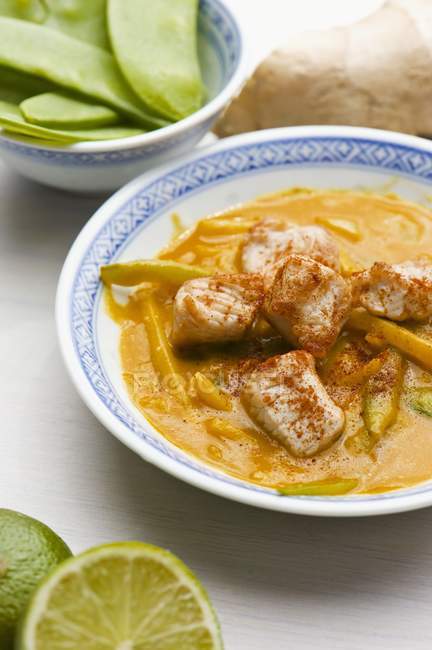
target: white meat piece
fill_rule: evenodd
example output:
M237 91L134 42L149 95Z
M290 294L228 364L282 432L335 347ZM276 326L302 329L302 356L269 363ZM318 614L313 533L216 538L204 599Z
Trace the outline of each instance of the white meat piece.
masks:
M277 439L295 456L304 457L314 455L328 447L338 438L344 429L345 421L344 412L330 398L316 373L314 359L312 355L302 350L298 350L271 358L259 365L249 377L242 392L242 402L252 420L271 436Z
M376 262L370 269L351 276L354 300L355 304L363 307L373 314L397 321L402 321L407 319L424 320L432 316L432 265L430 261L422 260L416 260L393 265L382 262Z
M351 307L351 288L341 275L328 267L300 254L286 257L277 270L273 285L266 295L264 303L264 314L271 324L294 346L308 351L316 358L323 358L336 340L349 314Z
M263 300L263 285L261 276L254 274L223 274L215 276L195 279L185 282L179 290L175 298L174 305L172 339L173 344L180 347L204 343L219 343L239 340L243 338L254 322Z
M275 262L283 256L291 254L299 254L307 256L337 271L340 267L338 246L334 239L324 228L317 226L293 226L273 218L265 218L251 229L242 251L242 267L245 272L252 273L263 273L269 270Z

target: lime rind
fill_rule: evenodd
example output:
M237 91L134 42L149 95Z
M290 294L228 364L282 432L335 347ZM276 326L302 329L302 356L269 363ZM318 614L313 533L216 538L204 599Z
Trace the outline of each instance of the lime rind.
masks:
M42 579L56 566L71 555L71 551L61 538L51 529L41 522L16 511L0 508L0 649L9 650L12 646L15 630L18 622L29 601L34 590Z

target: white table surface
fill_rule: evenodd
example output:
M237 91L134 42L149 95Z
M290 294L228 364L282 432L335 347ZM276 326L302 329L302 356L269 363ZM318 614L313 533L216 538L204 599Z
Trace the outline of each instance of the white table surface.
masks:
M2 416L0 439L0 506L14 508L41 519L56 529L77 552L96 544L115 540L140 539L172 549L197 572L209 590L221 618L227 650L372 650L428 650L432 642L432 509L390 517L358 520L311 519L267 512L229 502L185 485L139 459L104 430L81 402L66 375L57 346L53 315L55 289L62 262L72 241L101 200L76 197L33 185L0 166L0 389ZM253 57L259 55L295 28L344 22L378 5L380 0L314 0L288 1L232 0L244 14L245 23L254 40Z

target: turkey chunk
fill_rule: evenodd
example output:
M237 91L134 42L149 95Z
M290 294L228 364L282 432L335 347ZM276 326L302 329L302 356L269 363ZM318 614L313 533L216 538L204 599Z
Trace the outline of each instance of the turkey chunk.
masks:
M309 352L318 358L324 357L338 336L351 308L351 290L349 284L335 271L307 257L299 255L291 255L286 258L277 270L273 284L265 299L263 311L270 322L290 343Z
M337 271L339 270L339 252L338 247L334 239L325 229L318 226L289 226L284 222L271 218L266 218L254 226L250 231L242 252L242 267L245 272L251 272L264 273L270 270L272 266L282 256L292 254L300 254L305 255Z
M255 274L231 274L195 279L185 282L177 293L174 303L172 341L175 346L187 346L197 344L235 341L241 339L254 322L263 299L263 289L262 278Z
M432 263L424 260L417 261L408 261L393 265L382 262L375 263L369 270L354 274L352 278L353 294L355 304L362 306L374 315L382 316L392 320L401 321L408 319L423 320L432 316Z
M259 365L249 377L242 392L242 402L251 418L270 435L276 438L295 456L304 457L314 455L331 445L342 433L345 422L344 412L329 397L316 372L313 356L301 349L271 358Z

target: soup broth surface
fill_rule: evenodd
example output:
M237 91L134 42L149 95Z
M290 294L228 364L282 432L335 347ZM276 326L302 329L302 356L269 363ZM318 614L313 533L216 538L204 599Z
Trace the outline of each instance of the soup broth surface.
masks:
M343 389L332 384L331 377L324 378L324 364L316 364L330 394L345 410L347 419L344 433L331 448L309 459L294 458L282 445L255 426L243 408L239 396L245 374L261 359L289 351L290 346L270 328L256 329L254 335L242 342L223 346L205 346L176 356L177 369L191 398L188 406L179 402L155 371L142 314L142 298L152 290L168 337L171 332L173 301L177 289L169 286L142 286L129 297L127 304L120 304L115 294L107 290L106 302L110 315L121 327L120 352L125 381L132 401L164 436L186 452L238 478L265 486L282 487L294 483L339 478L359 479L354 492L377 492L411 485L432 477L432 419L414 412L409 406L406 396L411 386L432 386L431 374L408 360L397 421L373 448L365 450L358 444L365 426L361 414L362 397L359 388ZM284 219L290 225L322 224L325 219L344 219L358 226L357 236L330 230L340 246L342 262L359 269L366 268L376 261L399 262L432 253L432 221L430 211L424 207L401 200L397 196L345 191L320 191L294 189L254 200L199 222L193 229L178 236L158 257L203 267L211 274L241 272L241 250L250 225L266 216ZM204 406L194 394L192 378L199 370L229 394L233 406L229 413ZM216 418L226 420L236 428L232 436L219 434L210 423ZM362 334L351 334L353 344L367 347ZM421 325L422 335L429 336L430 324Z

